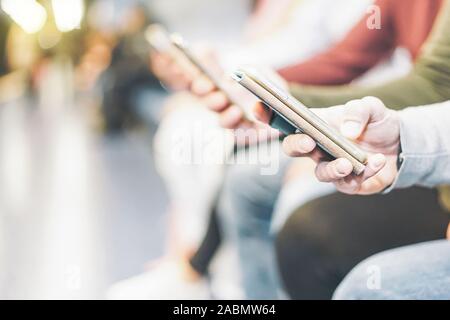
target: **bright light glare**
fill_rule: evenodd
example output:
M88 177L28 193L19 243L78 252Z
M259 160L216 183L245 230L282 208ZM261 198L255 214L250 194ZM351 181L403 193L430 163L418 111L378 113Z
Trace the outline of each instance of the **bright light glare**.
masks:
M32 34L37 32L43 27L45 23L47 18L47 14L45 8L34 0L3 0L1 3L2 10L6 12L11 18L14 22L18 24L25 32Z
M80 27L81 22L83 18L84 12L84 4L83 0L52 0L52 6L55 17L56 27L62 32L67 32Z

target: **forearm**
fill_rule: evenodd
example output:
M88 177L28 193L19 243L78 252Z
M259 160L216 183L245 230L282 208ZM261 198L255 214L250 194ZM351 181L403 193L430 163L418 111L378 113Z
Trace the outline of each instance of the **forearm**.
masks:
M319 87L291 85L290 90L293 95L309 107L318 108L344 104L349 101L356 99L360 99L367 96L374 96L380 99L384 102L391 108L397 110L402 109L408 106L417 106L447 101L450 97L450 87L447 88L443 86L436 85L434 81L426 78L417 73L413 73L405 77L379 86L370 87L348 86L326 87Z
M392 188L403 188L418 185L433 187L446 184L450 184L450 101L445 103L437 105L423 107L409 108L400 112L401 130L401 152L400 156L401 164L398 177Z
M370 87L343 86L337 87L305 87L293 85L291 87L293 95L310 107L325 107L334 105L343 104L350 100L361 98L365 96L375 96L379 98L391 108L400 109L409 106L413 106L424 105L446 101L450 98L450 38L449 34L450 26L450 1L446 0L434 30L433 34L430 39L424 47L422 53L414 67L413 71L407 76L380 86Z

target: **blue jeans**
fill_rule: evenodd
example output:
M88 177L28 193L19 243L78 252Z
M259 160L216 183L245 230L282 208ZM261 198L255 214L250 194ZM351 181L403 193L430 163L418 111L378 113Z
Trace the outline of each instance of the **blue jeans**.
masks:
M292 182L285 186L284 181L285 173L292 160L284 155L280 149L278 154L272 155L279 157L279 170L273 175L262 175L260 165L241 164L230 166L227 170L221 196L219 200L218 213L225 236L238 251L239 259L239 265L242 276L242 282L247 299L276 299L282 297L274 245L274 235L282 226L291 213L300 205L319 196L333 192L335 188L330 184L319 183L313 175ZM255 152L251 148L248 152Z
M237 248L243 287L247 299L278 299L280 288L274 248L274 240L270 231L273 211L282 183L286 166L289 162L284 160L279 169L278 174L268 176L260 175L260 165L242 164L230 166L226 173L224 184L218 205L218 213L225 237L231 244Z
M339 286L334 295L335 300L353 300L357 299L368 300L394 300L398 299L445 300L450 299L450 241L441 240L409 246L387 251L373 256L362 262L351 271Z

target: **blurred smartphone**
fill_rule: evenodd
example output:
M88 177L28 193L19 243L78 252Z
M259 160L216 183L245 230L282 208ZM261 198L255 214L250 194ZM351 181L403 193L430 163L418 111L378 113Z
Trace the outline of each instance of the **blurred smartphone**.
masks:
M255 95L268 107L275 112L270 125L286 134L292 134L296 132L301 132L306 134L313 138L321 148L333 158L347 158L352 164L354 169L354 173L358 175L364 171L367 160L367 154L331 127L319 117L291 95L278 87L262 76L257 71L250 69L239 69L233 75L233 79Z
M158 24L152 24L147 27L145 34L145 37L152 50L159 53L165 53L169 54L170 48L172 45L169 34L164 27Z
M185 72L190 73L194 73L198 72L198 68L194 65L189 60L182 51L175 46L171 36L164 27L158 24L153 24L148 26L145 33L145 37L149 45L151 50L157 53L167 55L179 65Z
M209 67L191 51L187 44L180 35L176 34L170 35L161 25L153 24L146 29L146 38L153 50L160 53L164 53L169 55L186 70L189 72L199 72L205 76L214 84L216 88L225 93L232 104L239 105L234 99L232 94L226 86L221 78L211 71Z
M214 84L216 88L225 93L230 101L234 104L239 105L237 102L232 100L232 95L229 91L225 86L222 79L215 75L216 74L209 69L190 49L186 43L180 35L174 34L171 38L173 45L181 52L182 52L186 59Z

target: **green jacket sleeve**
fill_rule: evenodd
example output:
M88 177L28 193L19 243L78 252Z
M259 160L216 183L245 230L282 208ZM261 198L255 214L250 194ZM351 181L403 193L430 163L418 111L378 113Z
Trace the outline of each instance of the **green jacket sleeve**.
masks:
M390 108L399 109L409 106L425 105L450 100L450 0L446 0L443 5L442 9L433 31L428 41L424 46L420 55L411 73L403 78L381 85L372 87L364 87L352 85L343 86L319 87L293 85L290 87L292 94L306 105L312 107L326 107L334 105L343 104L351 100L361 98L367 96L374 96L379 98L385 102Z

